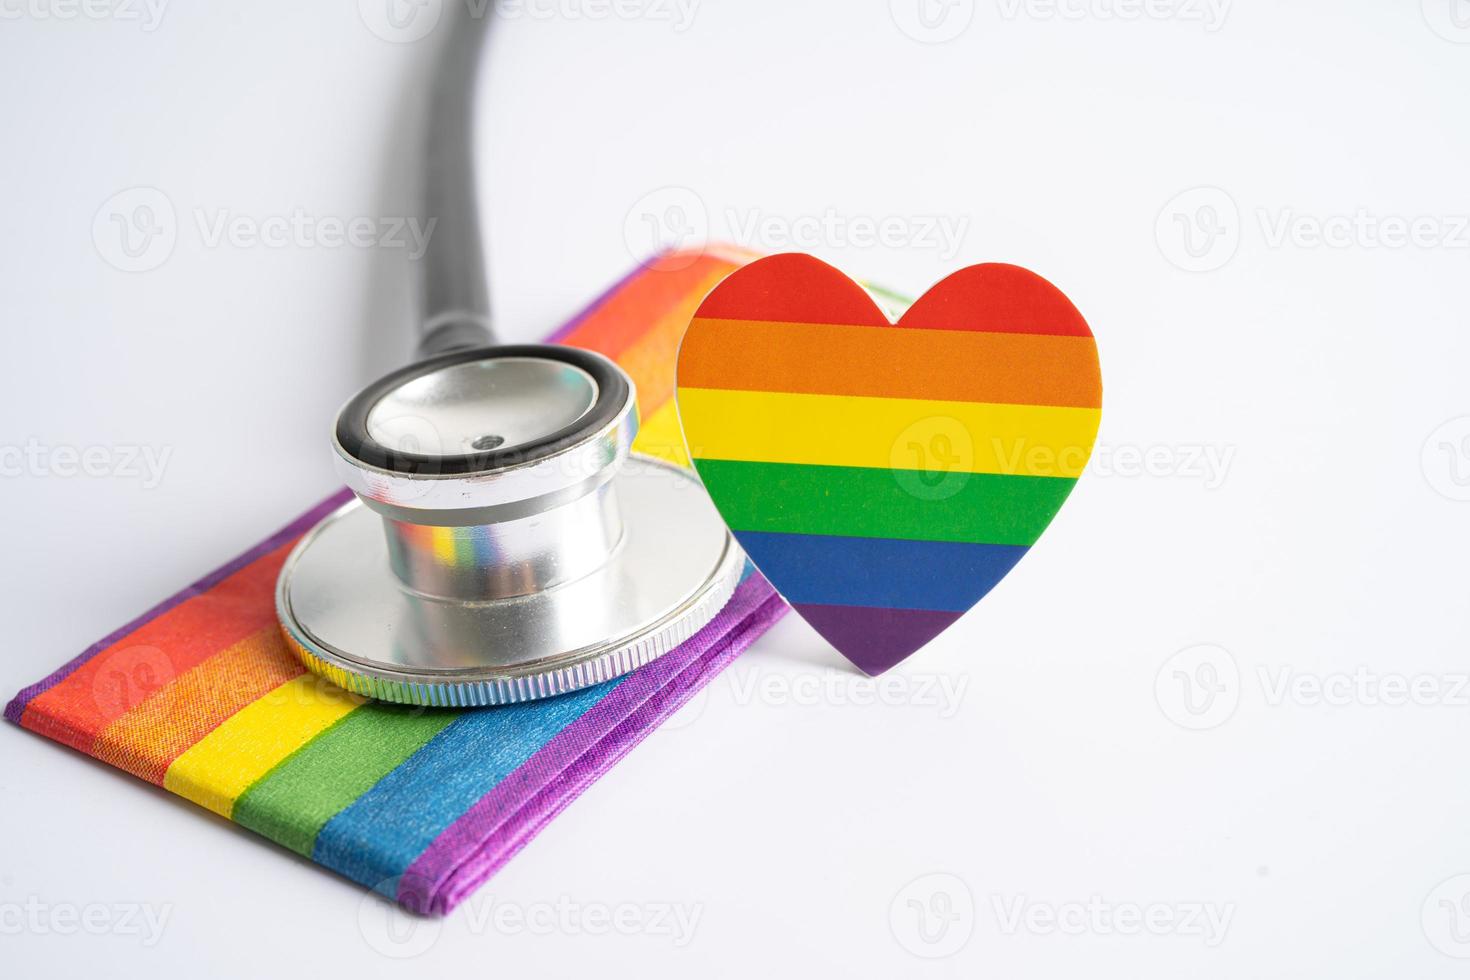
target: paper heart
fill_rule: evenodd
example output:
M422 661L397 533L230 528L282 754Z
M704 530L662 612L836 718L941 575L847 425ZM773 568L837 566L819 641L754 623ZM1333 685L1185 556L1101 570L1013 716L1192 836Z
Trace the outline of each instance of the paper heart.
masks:
M1071 302L1045 279L1015 265L989 264L964 268L938 283L893 325L861 287L837 270L807 255L787 254L758 260L727 277L702 303L683 340L677 367L677 404L690 456L720 512L756 566L796 610L845 656L870 675L889 669L948 627L1008 574L1051 522L1088 462L1100 420L1102 382L1093 334Z

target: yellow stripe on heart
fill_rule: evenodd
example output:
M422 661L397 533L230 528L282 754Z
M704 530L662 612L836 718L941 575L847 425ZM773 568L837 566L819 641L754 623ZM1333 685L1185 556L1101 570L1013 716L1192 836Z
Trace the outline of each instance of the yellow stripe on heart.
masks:
M696 459L1005 474L1078 478L1087 464L1100 422L1100 409L1008 404L681 388L678 401L686 432L696 433L699 441L688 448Z

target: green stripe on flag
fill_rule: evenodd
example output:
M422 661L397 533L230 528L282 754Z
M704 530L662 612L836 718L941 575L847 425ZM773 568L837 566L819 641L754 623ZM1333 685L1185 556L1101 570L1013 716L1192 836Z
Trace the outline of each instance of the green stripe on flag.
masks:
M363 705L291 755L246 790L234 806L232 820L304 856L311 857L317 835L328 820L350 805L461 715L457 712L372 703Z

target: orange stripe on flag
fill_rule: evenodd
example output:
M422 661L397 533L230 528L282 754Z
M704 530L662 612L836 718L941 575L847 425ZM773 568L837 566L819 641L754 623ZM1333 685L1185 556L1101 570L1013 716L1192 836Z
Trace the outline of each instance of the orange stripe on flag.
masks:
M634 381L638 391L640 411L645 419L657 411L673 397L675 357L687 329L702 300L731 270L725 269L709 275L687 294L686 298L650 324L645 320L646 332L644 337L624 350L616 359Z
M717 281L737 268L737 264L711 253L695 258L687 267L665 270L656 265L644 271L607 298L582 323L563 338L562 343L595 351L616 360L648 331L648 310L683 306L691 303L691 295L704 281ZM692 297L690 316L704 298L703 291ZM665 364L664 369L672 372L672 364Z
M241 709L305 671L300 662L287 648L274 624L229 647L185 673L108 726L91 746L92 756L156 784L162 784L167 768L182 754Z
M188 671L231 645L276 623L273 596L276 576L294 542L289 542L231 575L207 591L176 606L91 658L64 680L29 703L21 720L24 727L85 752L107 726Z

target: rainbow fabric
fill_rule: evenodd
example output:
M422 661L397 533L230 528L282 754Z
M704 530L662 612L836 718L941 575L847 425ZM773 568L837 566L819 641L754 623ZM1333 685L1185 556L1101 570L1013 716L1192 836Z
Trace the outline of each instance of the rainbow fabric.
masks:
M809 255L778 255L753 262L728 278L701 306L679 353L677 401L696 468L723 516L756 566L809 623L861 668L875 674L890 668L949 626L1001 580L1044 532L1086 466L1100 422L1102 390L1096 343L1083 318L1061 292L1040 277L1016 266L993 264L965 268L935 286L892 325L859 285Z
M107 637L50 676L19 693L4 711L7 719L180 795L420 912L444 914L495 872L564 807L723 668L786 610L761 577L749 572L725 610L698 635L652 664L622 679L549 701L475 711L410 709L360 700L307 673L282 642L274 616L273 589L278 570L298 537L349 496L344 492L315 507L277 534ZM613 356L635 378L645 421L634 449L686 463L672 400L674 355L681 336L700 299L745 258L711 252L669 255L622 281L552 339Z

